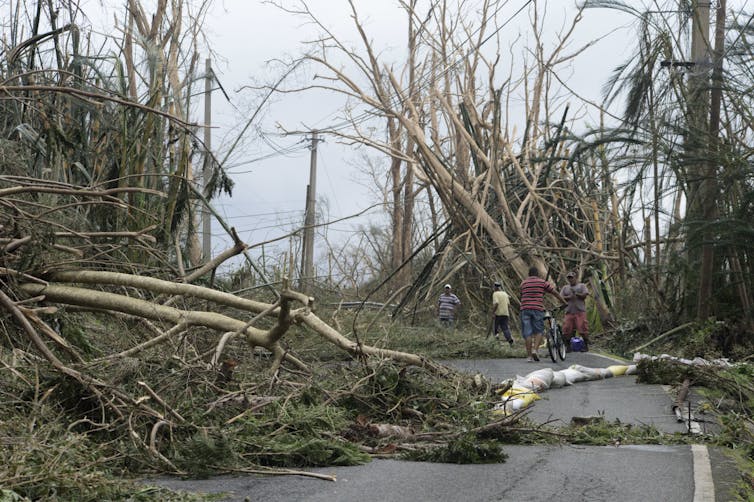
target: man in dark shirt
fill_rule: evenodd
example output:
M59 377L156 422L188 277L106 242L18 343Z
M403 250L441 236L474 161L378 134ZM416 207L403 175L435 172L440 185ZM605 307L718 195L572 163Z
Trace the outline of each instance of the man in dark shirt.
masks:
M544 327L544 294L548 293L557 298L561 303L565 302L554 286L547 281L539 277L539 273L537 267L530 267L528 276L521 284L521 291L520 302L522 333L527 353L528 361L539 361L537 350L542 342Z

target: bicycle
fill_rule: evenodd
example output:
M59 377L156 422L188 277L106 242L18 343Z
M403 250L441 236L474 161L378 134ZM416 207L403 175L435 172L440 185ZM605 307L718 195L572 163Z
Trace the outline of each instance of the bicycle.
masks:
M562 328L555 318L553 314L563 308L563 305L551 310L545 310L544 315L545 329L546 333L545 334L548 352L553 363L557 363L558 358L562 361L564 361L566 356L566 345L562 333Z

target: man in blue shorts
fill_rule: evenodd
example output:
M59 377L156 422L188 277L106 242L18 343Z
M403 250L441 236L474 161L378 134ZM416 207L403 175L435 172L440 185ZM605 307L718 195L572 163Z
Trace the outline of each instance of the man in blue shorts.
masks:
M520 300L522 335L525 341L528 361L539 361L537 350L542 342L544 327L544 294L549 293L562 303L566 303L554 286L547 281L539 277L539 273L537 267L530 267L528 276L521 284L521 293Z

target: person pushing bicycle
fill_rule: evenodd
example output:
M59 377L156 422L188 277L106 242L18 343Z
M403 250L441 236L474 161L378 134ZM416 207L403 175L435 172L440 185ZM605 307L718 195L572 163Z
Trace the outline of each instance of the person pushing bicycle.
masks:
M546 292L555 297L562 303L567 303L564 299L550 282L539 277L538 267L532 266L529 270L529 275L521 284L520 306L521 312L522 335L524 339L528 361L539 361L537 350L542 342L544 327L544 296Z

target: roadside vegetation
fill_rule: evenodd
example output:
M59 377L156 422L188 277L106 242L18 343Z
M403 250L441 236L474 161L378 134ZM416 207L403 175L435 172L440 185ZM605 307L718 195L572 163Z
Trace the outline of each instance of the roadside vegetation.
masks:
M113 28L99 34L75 0L0 1L0 259L0 500L192 500L192 495L170 493L128 481L149 474L201 477L222 473L305 474L304 467L363 463L376 456L465 463L505 461L505 443L569 442L587 444L688 442L693 438L597 420L558 429L533 425L524 411L503 416L490 413L504 385L443 366L441 359L522 357L521 346L507 347L489 337L489 298L495 281L514 297L531 264L559 286L572 270L590 287L589 318L596 334L591 348L630 358L637 351L711 360L722 357L739 364L722 370L663 363L642 364L641 379L697 390L705 397L698 410L719 426L713 434L692 437L723 446L741 459L741 499L752 498L753 461L751 353L754 336L754 199L751 24L744 8L718 12L715 42L689 44L690 25L714 14L659 9L659 17L618 2L589 1L569 21L552 23L542 1L529 1L522 22L510 25L504 0L482 0L470 11L466 2L401 2L407 52L394 62L369 32L356 1L343 1L357 42L343 40L306 2L271 3L322 34L297 60L278 60L280 73L242 113L240 133L224 151L212 151L197 125L198 85L217 83L199 62L209 52L202 26L212 3L189 0L130 1L106 14ZM374 187L374 199L386 210L384 222L356 230L345 244L329 241L325 214L316 214L318 262L305 274L303 225L282 228L275 253L264 243L245 242L212 206L220 194L233 195L234 182L226 172L240 145L265 139L249 136L270 97L316 90L344 97L337 121L317 133L369 152L358 167ZM600 103L574 96L561 77L593 43L573 41L589 8L615 8L636 19L635 56L617 67ZM433 302L445 282L452 282L463 304L456 332L436 329ZM657 71L691 46L709 48L710 72ZM202 248L200 233L202 215L212 215L213 229L225 233L228 248L214 254ZM515 25L528 34L510 47L502 30ZM301 72L318 77L316 86L302 84ZM544 29L553 24L564 28L557 35ZM534 39L536 49L515 45Z
M640 381L680 386L684 379L693 378L693 388L705 398L695 403L694 415L715 424L708 435L664 434L651 427L607 422L595 417L560 428L532 424L524 412L506 416L492 414L502 383L445 369L408 366L384 359L355 357L322 344L304 329L289 338L296 357L308 363L310 372L282 368L272 379L268 373L272 354L233 341L227 348L225 366L213 367L195 357L209 348L198 331L175 341L166 359L164 348L146 351L139 356L81 366L95 371L97 378L157 410L162 420L134 409L121 419L101 399L74 379L58 374L20 347L3 355L0 439L4 445L0 473L7 501L11 492L31 500L51 498L69 500L134 499L194 500L194 495L173 493L128 482L131 478L163 472L185 477L204 477L224 473L269 473L305 475L305 467L362 464L375 456L459 463L505 462L505 444L578 444L601 445L707 443L724 447L739 459L742 471L740 494L750 494L754 456L753 418L754 378L750 364L723 370L666 363L641 363ZM415 327L401 327L372 319L368 312L360 322L374 326L361 342L430 356L434 359L523 357L523 353L495 340L477 327L463 325L456 331L438 330L429 318ZM105 314L66 313L60 316L65 337L90 354L116 353L136 343L143 333ZM607 334L596 337L593 350L609 351ZM332 312L344 322L353 323L353 312ZM705 357L719 356L713 349Z

